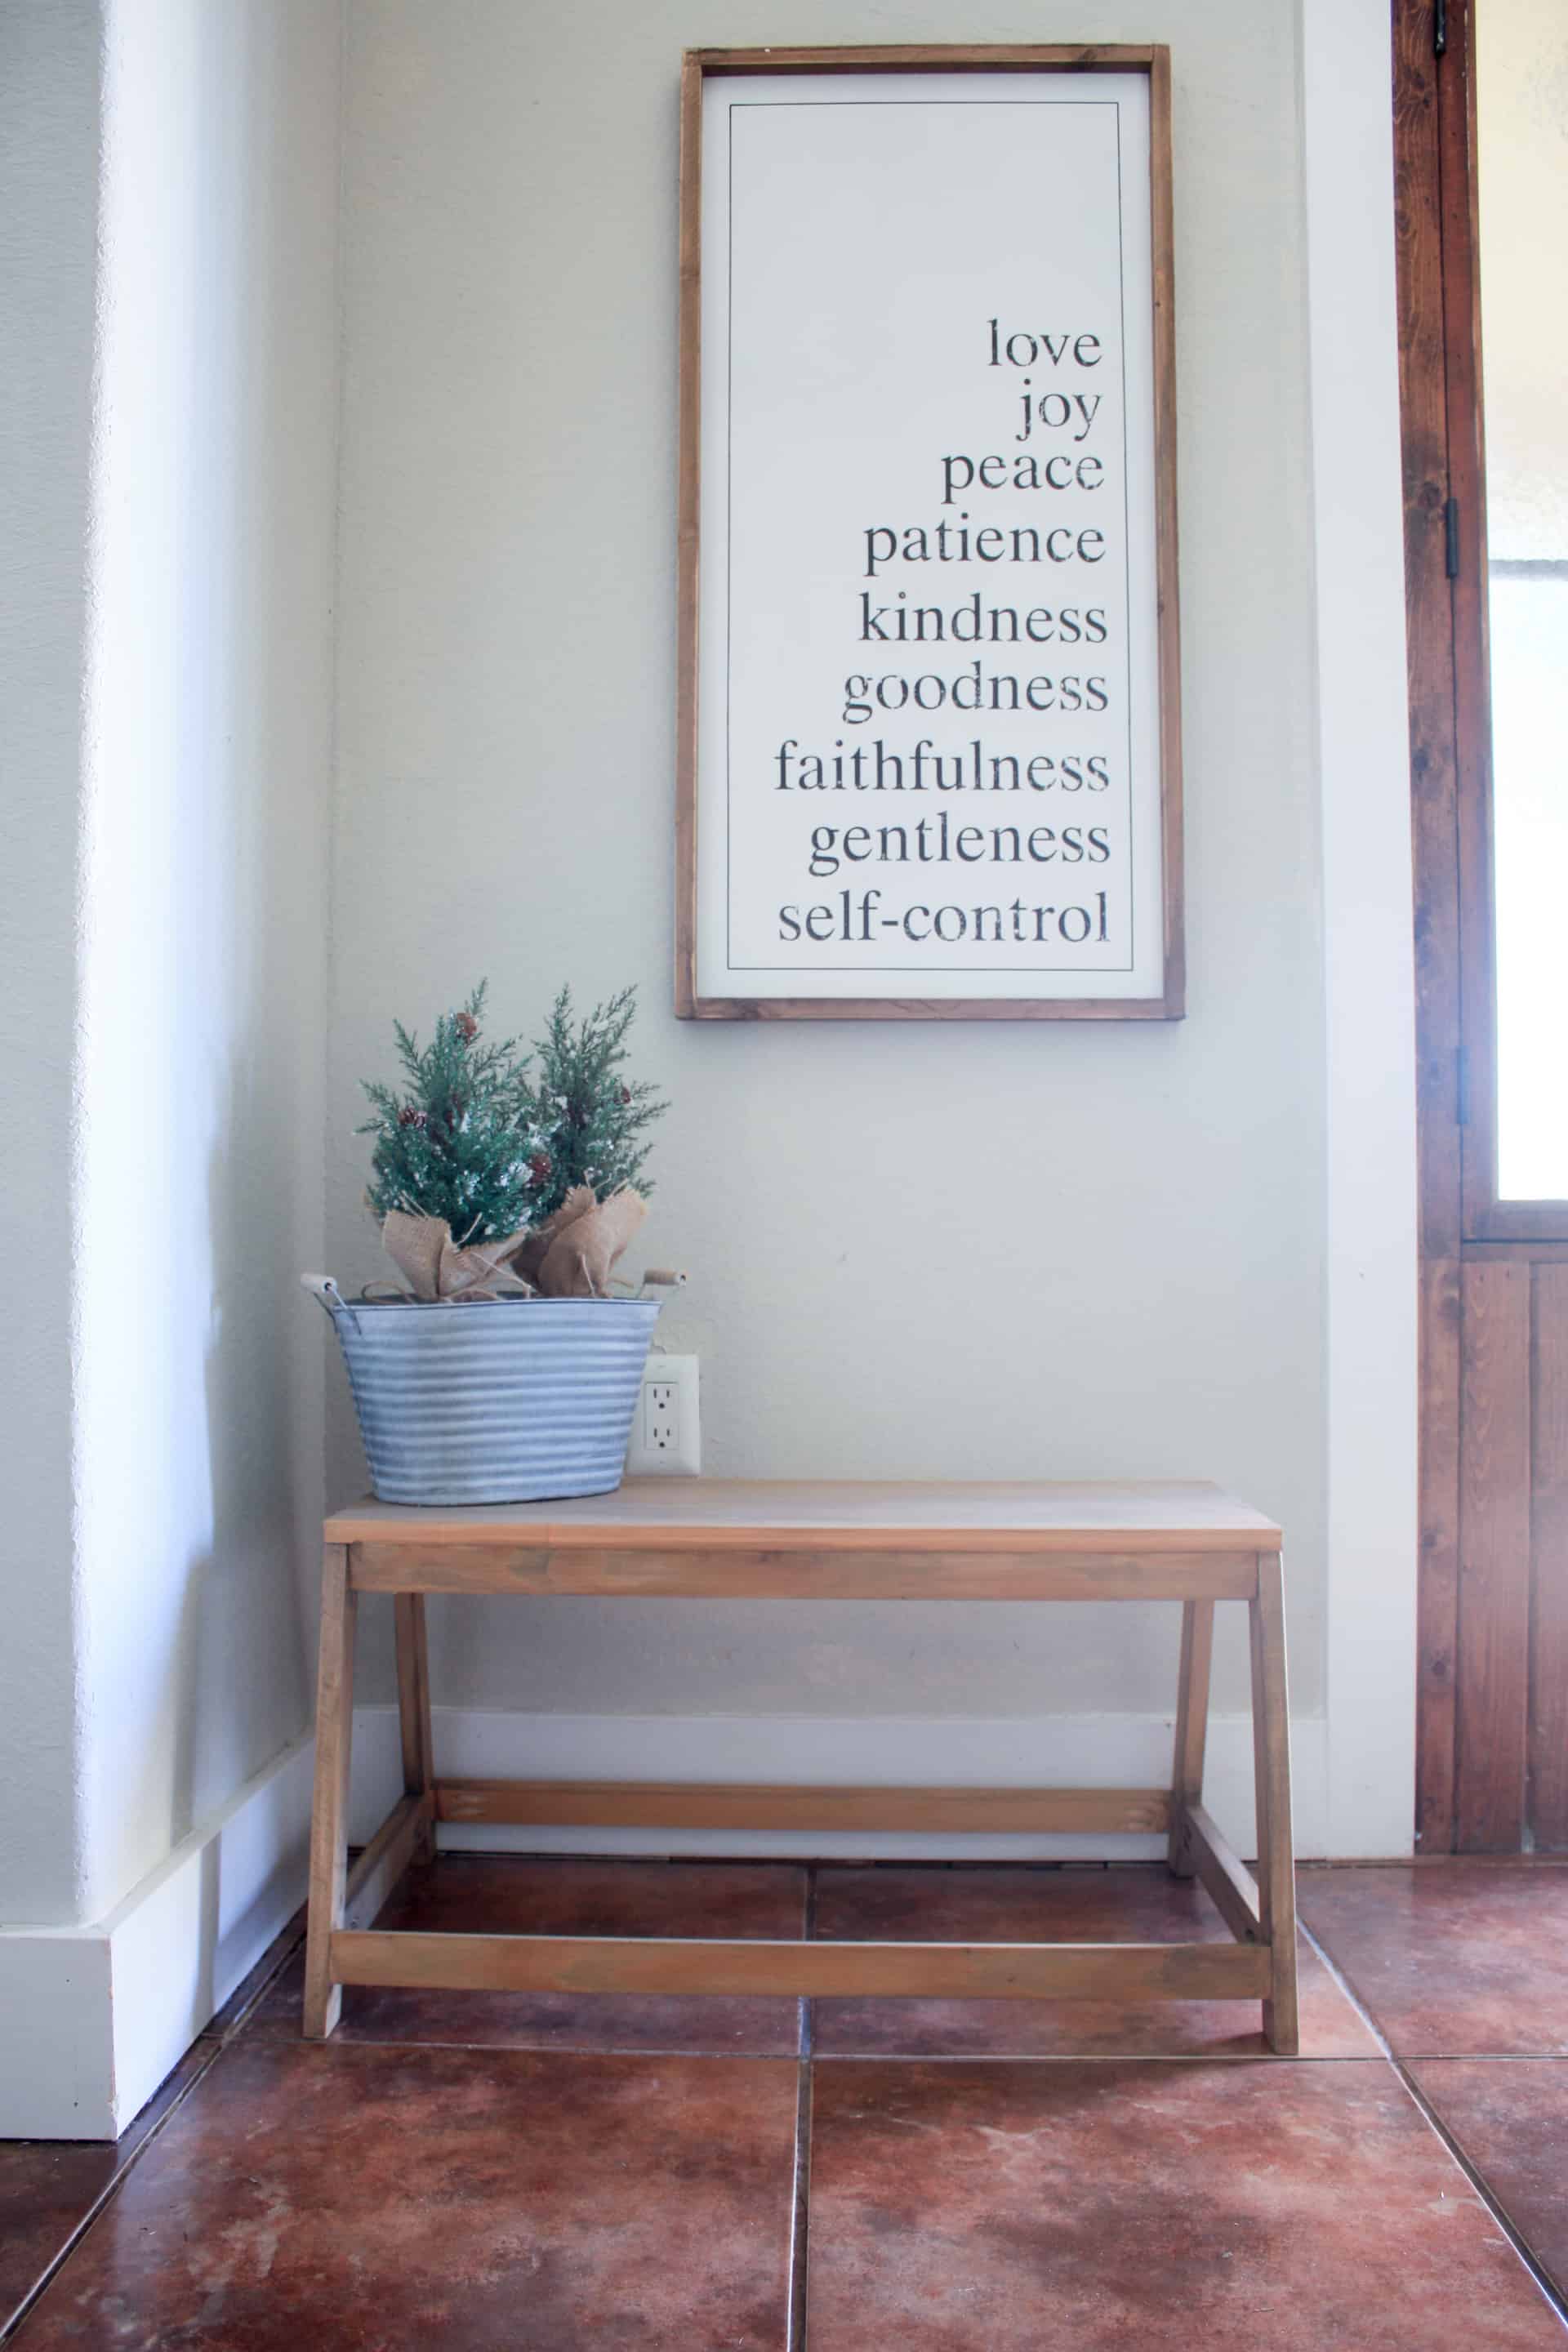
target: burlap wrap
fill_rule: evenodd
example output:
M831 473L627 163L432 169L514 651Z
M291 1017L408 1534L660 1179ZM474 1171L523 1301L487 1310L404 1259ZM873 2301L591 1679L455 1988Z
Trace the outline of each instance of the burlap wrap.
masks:
M647 1215L647 1205L641 1194L625 1186L600 1203L590 1187L575 1187L554 1214L525 1236L514 1260L517 1272L550 1297L605 1295L613 1268Z
M535 1229L525 1229L504 1239L458 1246L447 1221L394 1211L383 1221L382 1238L414 1300L488 1301L507 1297L606 1296L612 1270L646 1216L646 1202L634 1191L625 1186L601 1203L585 1185L575 1189L553 1215Z

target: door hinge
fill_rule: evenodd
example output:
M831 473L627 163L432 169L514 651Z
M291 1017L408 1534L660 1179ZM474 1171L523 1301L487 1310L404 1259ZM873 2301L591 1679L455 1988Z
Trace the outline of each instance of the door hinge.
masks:
M1444 511L1446 574L1450 580L1458 577L1459 570L1459 512L1458 500L1450 496L1446 504Z
M1447 43L1447 0L1435 0L1434 26L1434 54L1439 56L1445 55Z

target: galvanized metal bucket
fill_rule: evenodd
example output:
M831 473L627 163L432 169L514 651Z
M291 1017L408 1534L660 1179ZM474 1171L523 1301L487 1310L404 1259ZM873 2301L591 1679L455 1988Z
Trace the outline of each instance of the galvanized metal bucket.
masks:
M305 1283L328 1308L342 1349L375 1496L384 1501L417 1505L521 1502L605 1493L621 1482L633 1416L660 1303L643 1299L540 1299L459 1305L344 1302L334 1283L312 1276Z

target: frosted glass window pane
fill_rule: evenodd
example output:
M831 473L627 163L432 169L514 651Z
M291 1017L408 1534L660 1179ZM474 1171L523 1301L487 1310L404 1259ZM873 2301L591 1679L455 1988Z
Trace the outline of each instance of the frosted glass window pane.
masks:
M1510 1199L1568 1198L1568 569L1494 567L1490 586L1493 730L1500 1194Z
M1563 0L1478 0L1476 10L1479 264L1489 560L1497 994L1499 1190L1508 1199L1568 1199L1568 7Z

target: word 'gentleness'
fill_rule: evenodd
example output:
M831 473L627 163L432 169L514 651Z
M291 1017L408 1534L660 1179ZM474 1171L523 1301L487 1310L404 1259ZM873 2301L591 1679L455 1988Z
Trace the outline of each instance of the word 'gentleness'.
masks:
M1059 832L1045 824L1026 830L1013 825L989 827L951 822L947 810L921 817L910 824L814 826L810 837L811 854L808 870L814 878L830 878L843 864L877 863L1106 863L1111 855L1109 835L1104 826L1063 826Z
M833 903L820 903L804 909L792 903L779 908L779 938L788 940L870 942L878 930L897 930L914 942L1002 944L1005 940L1040 944L1059 940L1071 947L1109 942L1108 894L1097 892L1093 907L1027 905L1016 898L1008 906L913 905L900 915L879 915L883 894L873 887L856 897L846 887Z
M930 792L1019 792L1026 785L1037 792L1104 792L1111 782L1106 758L1075 753L1022 755L986 753L982 738L973 739L962 751L938 753L931 739L921 737L909 752L889 751L881 738L844 750L843 739L836 739L832 754L803 751L795 739L784 739L775 756L779 791Z

